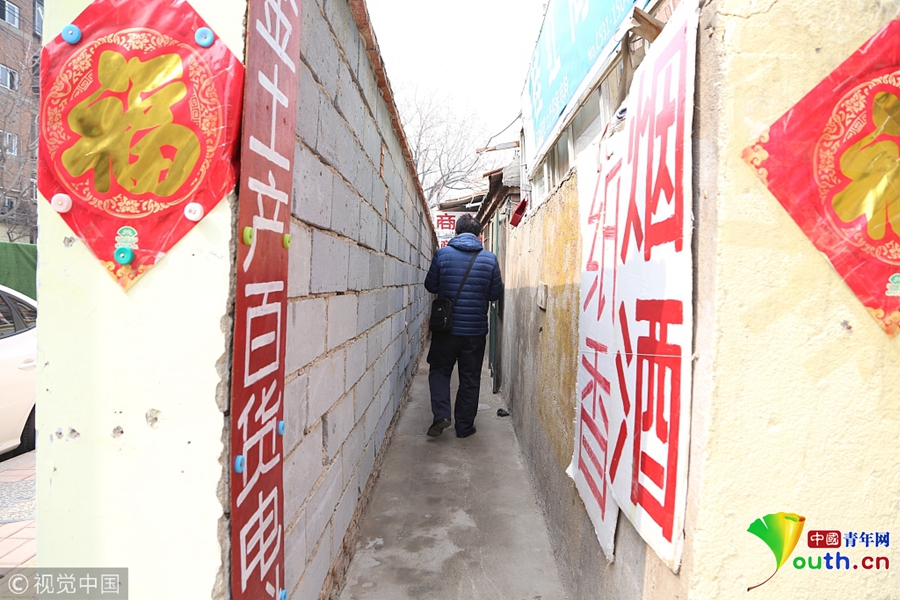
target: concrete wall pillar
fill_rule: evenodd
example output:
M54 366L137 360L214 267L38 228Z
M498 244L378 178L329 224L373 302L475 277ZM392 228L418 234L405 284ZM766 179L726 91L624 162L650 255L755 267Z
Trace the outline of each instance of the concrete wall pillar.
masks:
M37 413L38 564L46 567L129 567L131 599L226 597L227 499L227 454L226 433L231 332L229 309L233 263L232 221L236 198L230 194L126 293L43 198L39 203L39 359ZM245 0L192 0L191 4L239 59L243 60ZM53 38L90 3L86 0L47 3L43 36Z

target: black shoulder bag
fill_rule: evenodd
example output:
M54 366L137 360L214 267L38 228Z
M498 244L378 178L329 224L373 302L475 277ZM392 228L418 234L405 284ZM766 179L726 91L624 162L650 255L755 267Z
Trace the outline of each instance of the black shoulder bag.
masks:
M474 255L468 266L467 270L454 299L444 298L438 298L433 300L429 325L429 331L436 333L450 333L452 330L452 316L454 305L458 300L464 286L475 261L482 250L478 250Z

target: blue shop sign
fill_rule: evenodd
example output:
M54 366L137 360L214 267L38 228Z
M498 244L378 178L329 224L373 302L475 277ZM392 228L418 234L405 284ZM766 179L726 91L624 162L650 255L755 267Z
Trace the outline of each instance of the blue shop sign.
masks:
M534 146L536 150L542 148L556 123L578 88L596 62L607 58L610 48L606 48L614 34L635 5L643 9L651 0L550 0L532 60L527 83L527 89L531 102L534 133Z

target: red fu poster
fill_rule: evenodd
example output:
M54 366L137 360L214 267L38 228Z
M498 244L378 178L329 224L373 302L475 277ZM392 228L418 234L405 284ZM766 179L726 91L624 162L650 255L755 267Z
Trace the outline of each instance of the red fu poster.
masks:
M127 290L234 188L237 170L237 148L244 69L239 61L185 0L96 0L44 47L41 60L41 97L38 188L65 222L89 248L118 284Z
M834 268L890 337L900 333L900 149L900 19L884 27L777 121L742 155L819 251L826 256Z

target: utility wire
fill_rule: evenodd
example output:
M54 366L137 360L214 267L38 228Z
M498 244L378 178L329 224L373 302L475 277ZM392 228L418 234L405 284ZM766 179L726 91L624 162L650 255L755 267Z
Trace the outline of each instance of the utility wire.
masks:
M516 117L506 126L488 139L488 140L484 145L485 148L489 147L492 140L510 128L522 115L521 110Z

